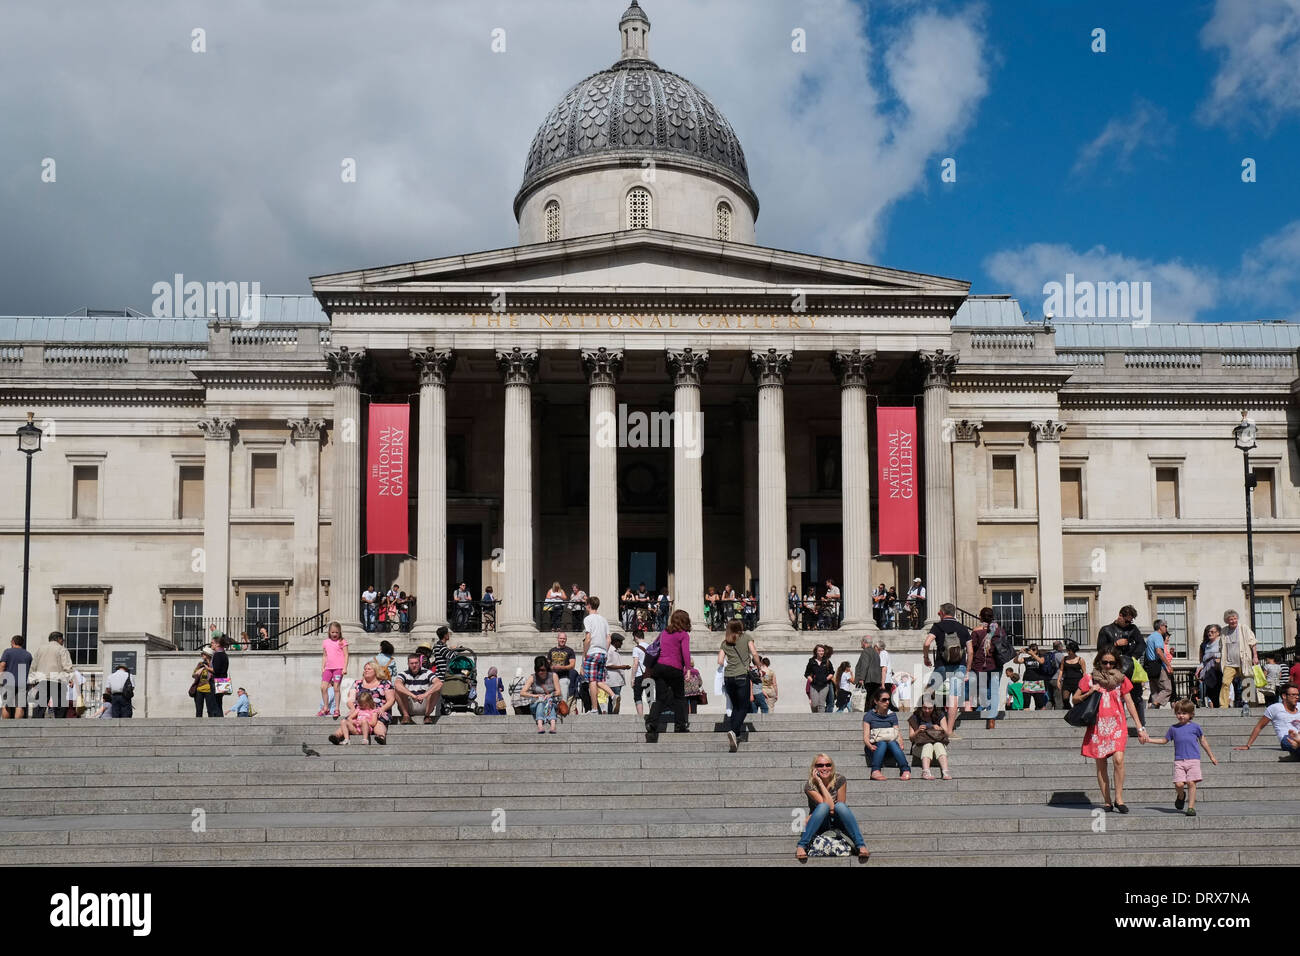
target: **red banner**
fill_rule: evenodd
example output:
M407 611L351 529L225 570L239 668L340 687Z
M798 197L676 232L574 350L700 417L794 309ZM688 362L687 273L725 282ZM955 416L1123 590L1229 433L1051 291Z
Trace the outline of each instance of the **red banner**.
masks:
M879 554L919 555L918 493L916 463L916 411L914 407L877 407L878 502Z
M409 405L370 404L369 419L366 480L367 508L367 554L408 554L408 489Z

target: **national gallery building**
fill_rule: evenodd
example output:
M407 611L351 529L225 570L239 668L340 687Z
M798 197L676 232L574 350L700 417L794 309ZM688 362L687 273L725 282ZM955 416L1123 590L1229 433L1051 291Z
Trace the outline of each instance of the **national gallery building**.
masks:
M703 91L649 59L649 19L635 2L621 18L618 60L571 87L537 128L514 202L517 246L312 278L313 296L262 296L249 318L148 318L133 314L0 318L0 403L9 434L33 412L44 439L32 462L29 643L62 629L77 660L95 671L119 648L165 662L182 692L197 640L213 621L234 635L268 622L277 660L300 650L309 672L319 659L321 619L340 619L366 658L379 639L361 630L361 592L394 584L414 596L411 631L419 639L449 620L451 595L461 583L476 601L492 586L496 633L465 635L482 657L498 650L527 659L553 644L543 606L552 582L599 596L613 621L617 596L642 582L702 623L707 588L755 593L758 643L801 665L816 637L791 628L787 593L840 588L833 643L841 654L875 631L871 591L924 579L930 615L945 600L971 612L988 604L1026 640L1074 637L1087 644L1124 603L1169 622L1177 655L1195 655L1203 626L1247 605L1246 490L1233 430L1247 410L1258 431L1251 455L1256 629L1263 648L1296 642L1290 590L1300 576L1300 325L1283 323L1153 324L1026 321L1014 298L970 295L968 282L758 246L759 203L736 132ZM26 457L12 446L0 458L0 633L21 630ZM920 640L915 630L892 639L901 650Z

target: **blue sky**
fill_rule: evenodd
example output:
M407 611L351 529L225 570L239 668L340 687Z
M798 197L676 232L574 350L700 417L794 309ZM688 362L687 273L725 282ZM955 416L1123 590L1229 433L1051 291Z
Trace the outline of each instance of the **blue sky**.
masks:
M1030 315L1042 314L1044 283L1065 279L1150 282L1156 322L1300 318L1300 182L1300 0L1205 0L1189 3L1063 2L1059 0L646 0L652 59L701 86L738 130L761 203L758 243L971 280L975 292L1017 294ZM0 314L64 314L83 306L151 308L153 283L172 280L260 282L265 292L308 292L308 276L507 246L518 240L511 205L536 126L573 83L613 62L618 52L617 21L627 0L394 0L263 3L258 0L10 0L0 10ZM357 182L340 183L343 158L357 160ZM957 182L939 181L943 158L956 159ZM1240 181L1245 156L1257 162L1257 183ZM1106 29L1106 53L1090 51L1095 27ZM57 182L41 181L44 160L57 161ZM207 34L202 54L190 48L195 27ZM509 37L505 52L490 49L497 28ZM806 53L791 49L795 29L806 32Z

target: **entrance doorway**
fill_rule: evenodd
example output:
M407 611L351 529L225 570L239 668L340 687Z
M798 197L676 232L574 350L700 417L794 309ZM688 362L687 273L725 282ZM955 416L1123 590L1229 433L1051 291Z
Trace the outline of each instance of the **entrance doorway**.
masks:
M627 538L619 540L619 586L621 595L623 589L630 587L634 590L644 581L648 592L655 596L667 587L668 571L668 543L666 538Z
M815 585L819 598L824 593L826 579L831 578L843 590L843 540L841 524L803 525L801 529L801 545L805 554L805 565L800 584L800 593L804 594L810 585Z
M447 571L449 578L444 584L442 594L428 597L446 604L459 582L465 582L473 600L477 602L482 596L482 528L480 524L448 525L447 530Z

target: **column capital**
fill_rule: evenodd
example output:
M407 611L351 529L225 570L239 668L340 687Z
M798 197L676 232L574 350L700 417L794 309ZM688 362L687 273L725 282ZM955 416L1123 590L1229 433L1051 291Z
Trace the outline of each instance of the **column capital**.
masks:
M925 388L931 388L940 387L947 388L958 364L959 353L948 352L943 349L938 349L932 352L919 352L918 357L925 370L926 375Z
M456 363L456 353L449 349L427 348L429 349L411 349L409 353L412 361L419 371L420 383L422 387L427 385L446 386Z
M322 419L303 418L299 419L290 419L285 423L291 428L291 436L294 443L305 441L320 441L324 423Z
M978 440L978 432L982 427L982 423L964 419L954 424L954 441L974 443Z
M539 357L538 351L532 350L527 351L515 346L512 350L497 350L495 354L497 363L506 385L530 385L535 381Z
M669 374L675 385L692 385L699 386L709 363L709 350L695 350L689 347L682 349L666 349L666 362Z
M623 371L624 356L623 349L609 350L603 346L593 350L585 349L581 351L581 361L589 386L603 385L614 386Z
M868 385L868 379L877 357L875 352L864 352L858 348L850 351L842 350L833 351L830 360L831 367L841 387L864 386Z
M354 350L344 346L338 348L326 350L325 357L330 370L334 374L334 385L359 385L361 365L365 357L365 350Z
M1034 435L1035 443L1052 442L1059 443L1063 432L1068 428L1068 423L1051 420L1036 422L1032 422L1031 427Z
M752 351L749 362L749 366L757 381L760 388L767 386L782 386L793 356L792 351L779 351L774 348L769 348L764 352Z
M201 419L196 422L197 427L203 432L205 439L212 441L220 441L229 442L235 421L231 419L214 417L209 419Z

